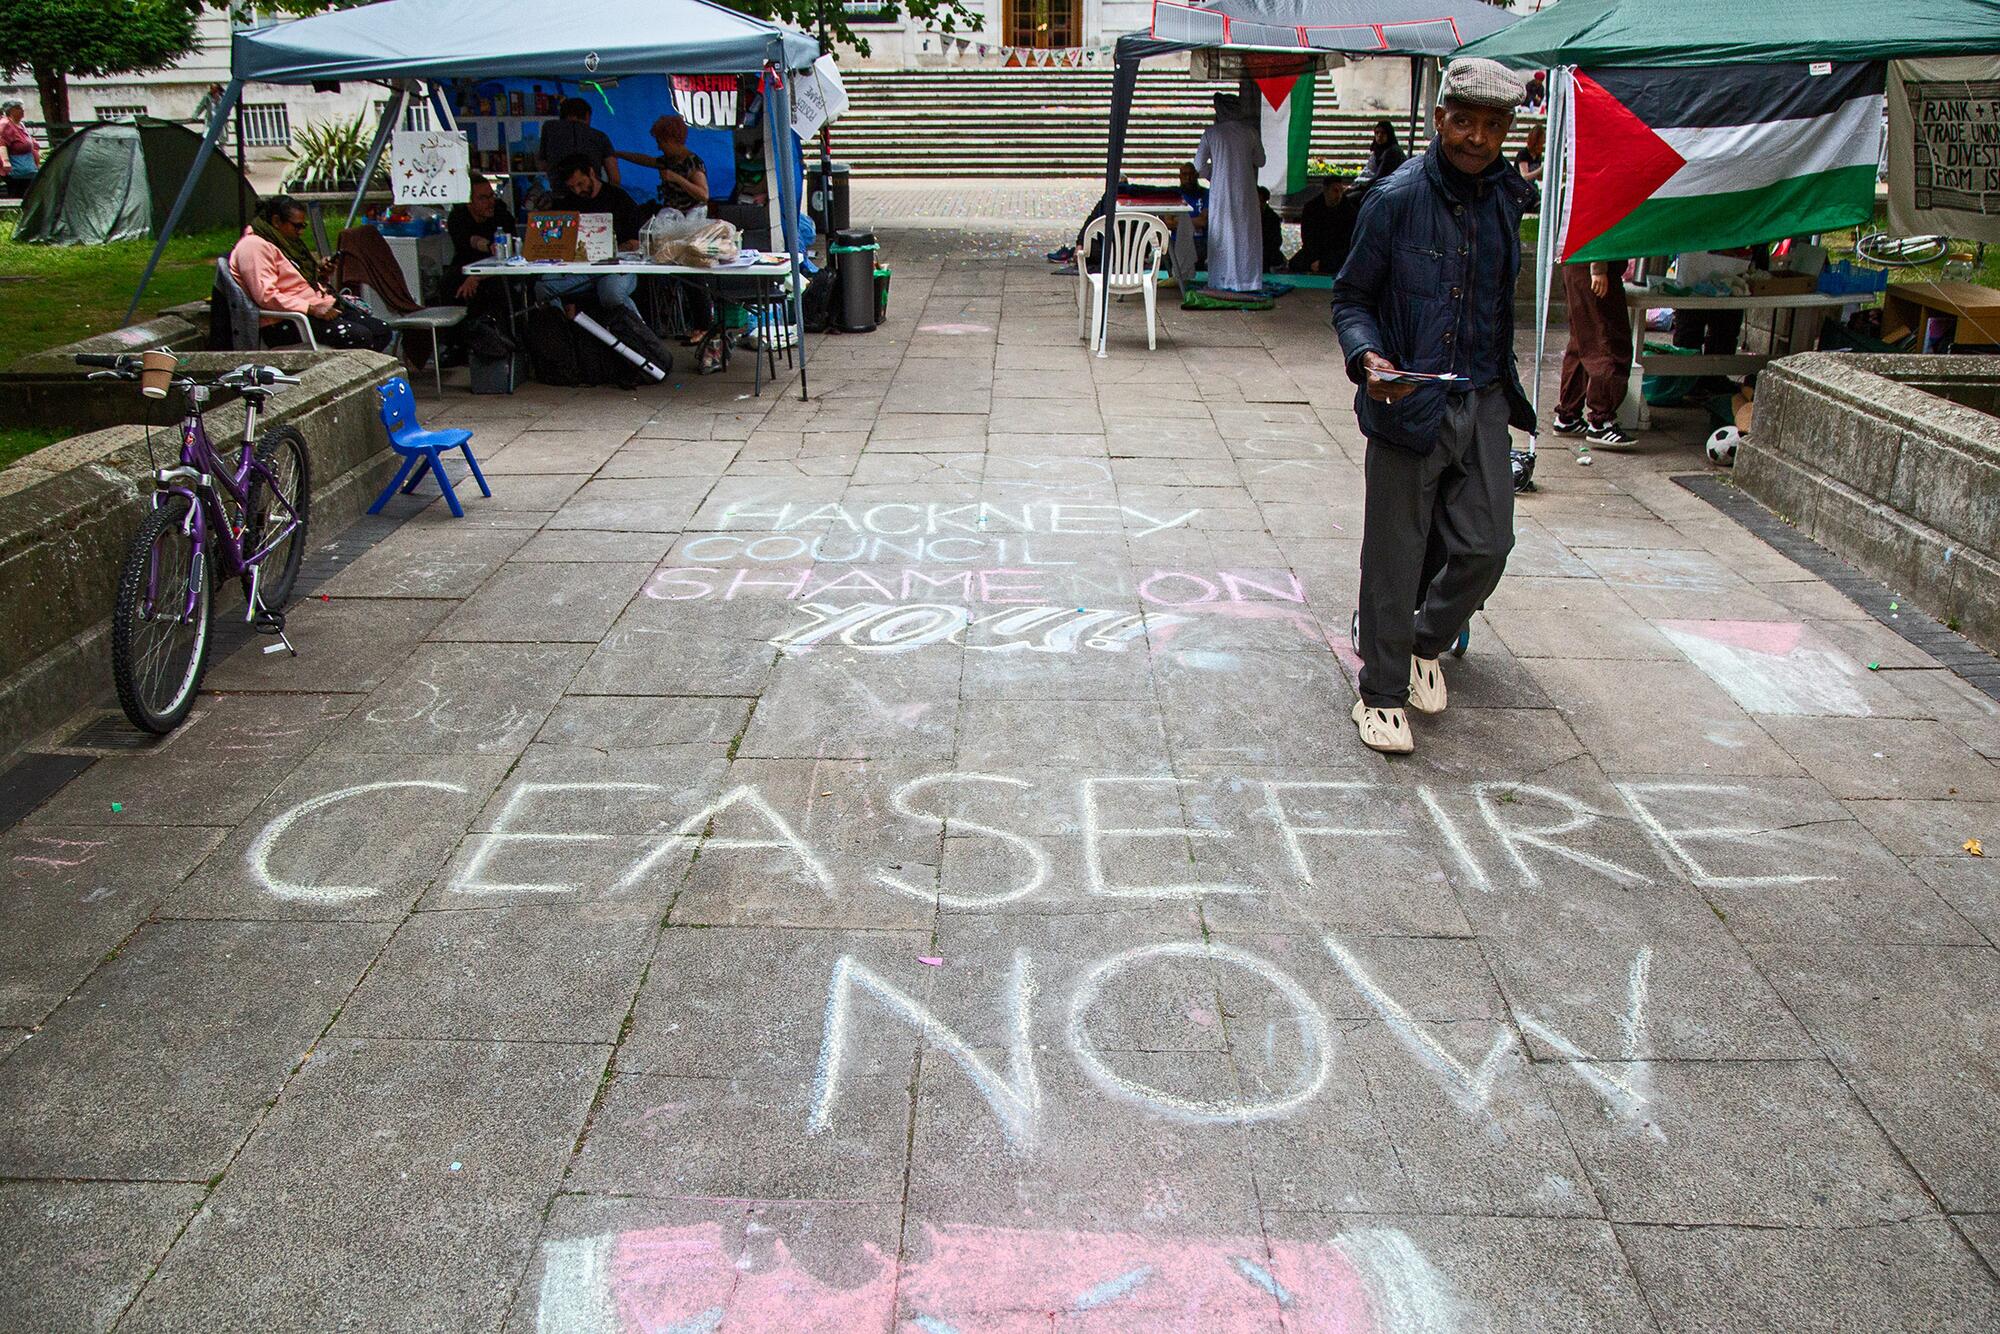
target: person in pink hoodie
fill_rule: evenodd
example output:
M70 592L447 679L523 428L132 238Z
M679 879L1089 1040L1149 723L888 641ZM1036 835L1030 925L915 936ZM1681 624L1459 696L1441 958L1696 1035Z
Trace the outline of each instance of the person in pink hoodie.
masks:
M304 240L307 223L306 209L289 195L276 195L261 203L256 217L230 252L228 265L237 282L257 309L293 311L305 314L317 321L332 321L337 311L336 296L322 284L321 264ZM266 321L267 329L277 322Z

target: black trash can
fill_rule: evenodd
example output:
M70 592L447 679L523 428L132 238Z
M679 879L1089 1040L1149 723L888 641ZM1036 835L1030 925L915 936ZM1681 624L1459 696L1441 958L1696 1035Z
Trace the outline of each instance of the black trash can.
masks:
M816 161L811 165L808 180L808 211L814 222L830 234L850 227L850 168L848 163L833 161L831 165L831 216L827 214L828 201L821 164Z
M878 326L875 283L875 263L878 246L872 231L853 229L834 232L829 250L836 276L835 323L842 332L871 332Z

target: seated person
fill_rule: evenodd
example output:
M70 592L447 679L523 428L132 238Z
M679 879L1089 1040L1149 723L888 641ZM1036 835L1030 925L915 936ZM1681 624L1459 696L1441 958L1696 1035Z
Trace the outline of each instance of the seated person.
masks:
M329 262L315 255L304 239L308 221L305 207L289 196L280 194L263 200L256 217L229 253L227 267L254 307L263 310L298 312L309 317L316 340L325 346L386 348L392 333L382 321L344 311L328 279ZM301 341L294 325L272 319L264 321L265 343L280 347Z
M1257 191L1259 202L1262 233L1263 267L1265 272L1283 272L1285 258L1282 252L1283 240L1283 229L1282 220L1270 203L1271 195L1268 187L1258 186Z
M445 227L454 248L443 275L441 290L447 301L466 304L473 314L501 317L505 309L504 293L499 289L499 279L488 283L464 273L466 266L492 256L495 233L515 230L515 218L499 200L491 181L479 172L470 173L470 202L452 207Z
M1189 234L1194 238L1194 254L1204 262L1208 262L1208 188L1195 173L1193 162L1181 162L1180 167L1180 200L1189 207L1186 219ZM1180 222L1174 222L1174 232L1180 232Z
M654 156L614 151L613 156L636 165L652 168L660 174L656 197L658 204L684 213L709 203L709 187L705 166L700 157L687 148L687 122L677 114L656 118L650 131L659 152Z
M640 229L649 214L618 185L601 182L590 159L580 154L558 162L549 174L556 190L549 203L550 210L610 214L618 250L638 251ZM622 306L636 318L640 316L632 297L637 288L637 275L611 270L602 275L566 274L542 279L537 286L543 297L561 299L568 306L579 296L592 292L597 304L606 310Z
M573 156L581 155L589 161L594 172L613 185L620 182L616 153L607 134L591 127L592 108L583 98L573 97L561 102L558 119L543 122L537 153L539 162L548 177L551 190L560 191L563 185L556 172L557 166Z
M1303 208L1301 222L1301 247L1288 266L1292 273L1336 275L1345 262L1361 204L1370 187L1367 183L1331 176L1324 179L1321 192L1308 200Z

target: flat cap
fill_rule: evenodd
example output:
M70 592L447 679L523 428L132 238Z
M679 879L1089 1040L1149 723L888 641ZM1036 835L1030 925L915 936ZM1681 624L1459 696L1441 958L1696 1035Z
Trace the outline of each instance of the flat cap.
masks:
M1525 85L1516 73L1494 60L1479 58L1465 58L1452 61L1444 72L1440 94L1440 101L1451 101L1512 111L1519 107L1525 96Z

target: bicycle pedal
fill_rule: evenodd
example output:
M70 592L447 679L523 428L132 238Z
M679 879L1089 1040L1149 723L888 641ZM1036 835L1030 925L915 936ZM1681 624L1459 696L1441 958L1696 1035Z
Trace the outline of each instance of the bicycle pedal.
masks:
M253 629L258 633L284 637L285 617L284 612L266 609L259 609L252 619Z

